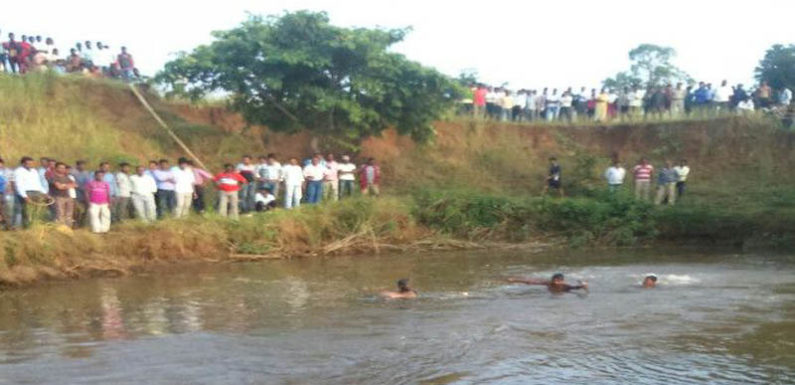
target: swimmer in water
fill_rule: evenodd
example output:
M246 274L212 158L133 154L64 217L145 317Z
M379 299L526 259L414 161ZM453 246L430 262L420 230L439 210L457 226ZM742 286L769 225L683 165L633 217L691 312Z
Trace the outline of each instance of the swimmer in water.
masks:
M656 275L654 274L649 274L643 279L642 286L644 288L655 288L658 279Z
M397 281L398 291L385 291L381 293L381 296L387 299L410 299L415 298L418 296L417 292L408 286L409 278L405 278Z
M540 285L547 286L548 290L553 293L565 293L574 290L588 290L588 283L580 280L578 285L573 285L567 284L564 280L564 275L561 273L555 273L550 280L536 279L512 278L508 278L508 282L517 283L523 283L529 285Z

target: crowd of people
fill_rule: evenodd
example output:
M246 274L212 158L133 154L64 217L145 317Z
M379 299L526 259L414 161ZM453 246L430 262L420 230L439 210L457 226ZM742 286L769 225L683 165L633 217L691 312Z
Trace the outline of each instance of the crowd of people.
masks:
M66 50L62 50L56 46L54 39L49 37L43 38L39 35L22 35L18 38L14 33L8 33L8 39L0 44L0 73L22 74L52 70L57 73L75 73L95 77L105 77L121 79L128 81L141 77L136 67L132 56L123 45L119 50L114 50L108 45L100 41L93 42L88 40L82 42L78 42Z
M617 119L634 119L646 117L681 117L696 113L707 114L730 113L742 113L779 106L789 107L792 102L792 91L787 88L774 90L765 81L753 90L746 90L742 84L731 85L725 79L716 88L710 83L701 82L697 85L685 85L681 83L659 87L626 87L615 89L605 87L600 90L582 87L577 92L570 87L560 92L557 88L510 90L504 87L494 87L483 84L472 85L467 96L462 101L465 113L502 121L534 121L538 120L555 121L591 120L602 122Z
M351 196L357 191L365 195L379 196L381 175L380 168L372 157L357 167L346 154L337 162L333 153L323 157L319 153L301 163L297 158L291 158L283 166L274 154L259 157L257 163L247 154L237 165L225 164L223 170L214 175L182 157L174 166L166 159L150 161L147 166L122 163L113 171L109 162L102 162L96 170L89 170L87 162L80 160L73 167L55 159L42 157L37 165L31 157L22 157L17 167L9 167L0 159L0 207L0 220L6 229L16 229L29 226L31 219L43 215L58 224L71 228L87 226L95 233L106 233L112 222L119 222L134 218L148 223L167 217L183 218L192 212L205 213L207 202L214 202L220 215L238 220L240 213L261 212L276 209L280 200L286 210L297 207L303 203L316 204L325 201L335 201ZM213 200L209 193L214 185L218 198Z
M681 159L677 164L667 159L658 172L646 158L641 158L640 162L631 169L633 179L635 199L652 202L657 205L667 204L672 205L685 194L687 182L691 170L686 159ZM607 184L608 191L615 193L622 190L627 176L627 171L615 156L613 162L605 171L603 176ZM556 191L560 196L564 195L561 176L562 169L556 158L552 156L549 160L550 164L545 186L542 195L550 191ZM652 198L652 183L656 172L656 194Z

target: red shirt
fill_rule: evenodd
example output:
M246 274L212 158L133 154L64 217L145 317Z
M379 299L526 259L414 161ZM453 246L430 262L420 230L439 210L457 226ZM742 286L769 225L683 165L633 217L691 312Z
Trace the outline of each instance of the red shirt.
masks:
M29 43L22 41L24 42L19 42L18 45L20 49L20 51L18 55L19 58L26 58L30 55L32 51L32 47Z
M485 106L486 104L486 97L488 92L487 89L483 88L479 88L474 91L473 99L474 105L479 106Z
M235 192L240 190L240 184L244 184L247 183L246 179L241 175L237 172L223 172L218 174L214 178L214 180L217 184L218 189L222 191L229 192Z
M134 68L134 64L132 56L128 53L122 53L117 56L117 60L121 68L124 69Z

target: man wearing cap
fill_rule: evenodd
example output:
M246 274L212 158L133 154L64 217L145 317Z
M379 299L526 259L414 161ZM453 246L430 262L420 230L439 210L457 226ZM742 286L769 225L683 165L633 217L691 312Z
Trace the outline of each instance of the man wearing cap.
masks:
M337 165L338 174L339 176L339 194L340 198L352 196L354 188L356 165L351 161L349 155L343 155L341 159L343 161Z

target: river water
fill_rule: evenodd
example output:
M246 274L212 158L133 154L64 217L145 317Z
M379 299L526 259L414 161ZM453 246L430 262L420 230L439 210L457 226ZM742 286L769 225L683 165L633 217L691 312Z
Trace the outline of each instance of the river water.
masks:
M501 253L453 253L294 260L190 268L183 272L116 279L101 279L59 283L0 292L0 384L533 384L537 383L648 384L795 384L795 258L785 256L743 255L681 251L610 251L593 252ZM506 284L504 276L547 277L560 270L570 280L585 279L591 284L589 294L552 295L542 287ZM392 287L396 278L409 277L421 296L416 300L382 300L373 294ZM638 283L647 271L661 276L658 289L640 289Z

